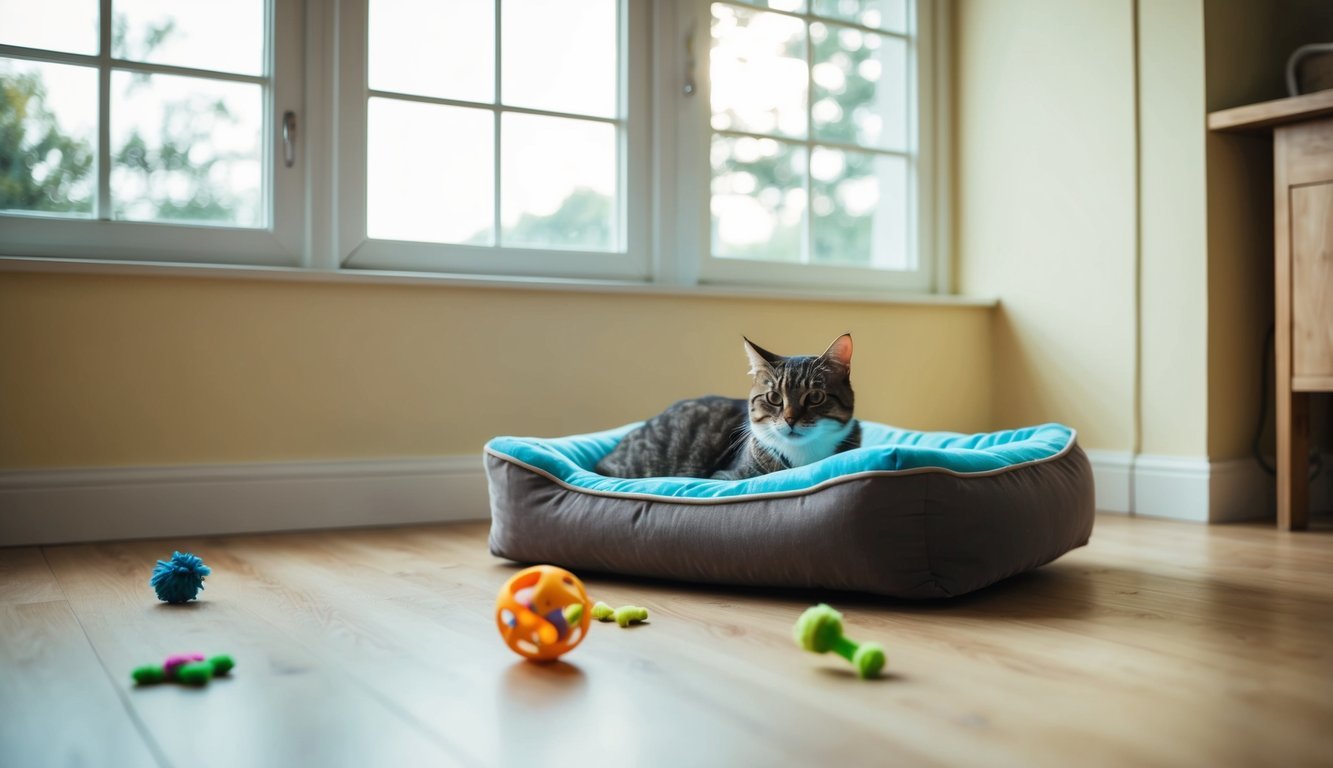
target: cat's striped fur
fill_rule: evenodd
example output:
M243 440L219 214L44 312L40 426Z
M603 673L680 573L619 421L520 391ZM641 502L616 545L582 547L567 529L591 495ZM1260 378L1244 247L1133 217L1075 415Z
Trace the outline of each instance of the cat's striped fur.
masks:
M677 402L630 433L595 468L601 474L620 477L684 476L723 479L741 479L811 463L859 445L860 428L853 416L854 396L850 383L851 336L844 333L821 356L778 356L744 339L745 352L750 361L753 384L748 400L713 396Z

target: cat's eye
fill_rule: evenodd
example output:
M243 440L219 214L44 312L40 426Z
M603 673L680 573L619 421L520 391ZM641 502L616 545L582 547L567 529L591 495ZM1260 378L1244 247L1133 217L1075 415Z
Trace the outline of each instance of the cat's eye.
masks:
M813 390L807 395L806 400L807 405L813 406L817 406L821 404L825 401L826 397L825 393L820 390Z
M783 404L783 398L780 392L771 389L766 395L766 400L770 405L779 406Z

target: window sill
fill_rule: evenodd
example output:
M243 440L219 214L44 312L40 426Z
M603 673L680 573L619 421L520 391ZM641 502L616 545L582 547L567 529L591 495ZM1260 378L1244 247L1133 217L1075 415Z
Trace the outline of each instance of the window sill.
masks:
M108 275L152 277L156 276L240 280L264 280L343 284L431 286L501 290L524 290L700 298L813 301L820 302L992 308L999 304L995 298L947 294L891 293L880 291L843 291L828 289L797 289L715 284L688 285L631 281L462 275L458 274L351 269L327 270L309 268L275 267L98 260L16 257L0 256L0 272Z

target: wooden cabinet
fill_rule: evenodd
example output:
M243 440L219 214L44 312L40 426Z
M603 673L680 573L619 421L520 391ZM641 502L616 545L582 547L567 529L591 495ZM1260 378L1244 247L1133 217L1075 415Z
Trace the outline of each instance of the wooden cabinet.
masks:
M1333 392L1333 90L1214 112L1207 119L1211 130L1272 132L1274 146L1275 342L1277 445L1277 503L1279 528L1304 529L1308 523L1309 392Z
M1290 218L1292 273L1292 302L1291 311L1293 327L1292 388L1299 391L1333 391L1333 214L1333 182L1322 182L1304 186L1290 186ZM1328 134L1333 137L1333 118L1328 125Z

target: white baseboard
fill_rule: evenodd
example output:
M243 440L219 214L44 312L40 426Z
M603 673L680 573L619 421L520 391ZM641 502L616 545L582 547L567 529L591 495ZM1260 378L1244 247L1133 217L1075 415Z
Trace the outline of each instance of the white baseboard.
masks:
M1132 475L1132 454L1125 452L1090 449L1085 451L1091 463L1095 487L1095 505L1097 510L1110 512L1129 513L1132 509L1132 496L1133 492Z
M480 455L430 458L75 470L0 471L0 546L474 520L489 518L488 490ZM1088 450L1096 486L1096 507L1102 511L1215 523L1274 516L1274 481L1249 458L1211 462L1202 458L1141 455L1135 458L1129 452ZM1312 510L1333 508L1333 456L1326 456L1327 470L1311 488Z
M1210 513L1209 522L1230 522L1267 518L1276 520L1276 479L1266 473L1252 457L1212 462L1209 487L1210 499Z
M263 464L0 472L0 546L69 542L488 519L489 511L488 491L481 456L448 456L433 458L273 463Z
M1210 506L1214 499L1210 486L1211 466L1207 458L1167 456L1141 454L1134 458L1132 514L1144 516L1203 522L1210 522Z
M1087 452L1092 465L1097 494L1096 505L1098 510L1198 522L1217 523L1274 517L1275 487L1273 480L1251 458L1211 461L1206 458L1142 454L1135 456L1127 452L1091 450Z

